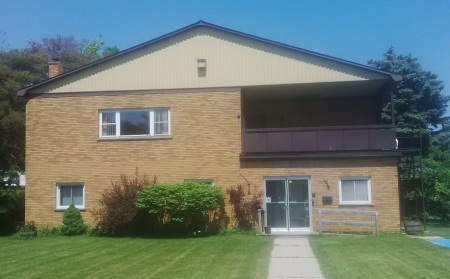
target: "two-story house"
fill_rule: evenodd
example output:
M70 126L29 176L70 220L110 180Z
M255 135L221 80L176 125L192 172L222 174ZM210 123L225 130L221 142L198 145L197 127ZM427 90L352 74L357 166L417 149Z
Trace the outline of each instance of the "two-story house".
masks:
M26 170L27 174L26 219L35 221L39 225L55 226L61 224L62 212L71 202L82 210L84 219L92 224L91 210L95 210L102 193L121 173L132 175L137 167L141 173L158 176L159 182L176 182L188 179L202 179L224 188L249 181L263 193L266 224L274 231L316 231L316 208L322 207L375 210L379 212L380 230L385 231L400 231L396 143L394 126L382 124L380 117L382 104L393 95L391 91L400 80L400 76L350 62L199 21L186 27L69 72L60 74L36 85L20 90L17 94L27 99L26 116ZM60 64L52 64L51 73L60 71Z

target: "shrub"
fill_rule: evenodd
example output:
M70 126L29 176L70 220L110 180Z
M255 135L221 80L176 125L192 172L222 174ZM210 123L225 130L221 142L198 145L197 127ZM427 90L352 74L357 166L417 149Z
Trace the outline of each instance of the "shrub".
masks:
M137 203L137 207L146 211L158 221L158 229L161 231L168 231L171 233L183 233L212 231L219 228L223 211L223 191L218 187L211 187L211 185L190 181L173 184L161 184L145 187L142 191L138 193Z
M64 224L61 228L61 230L62 234L71 236L74 235L80 235L85 233L87 229L87 225L85 224L84 223L80 212L72 203L64 213L63 218L63 224Z
M48 227L48 226L46 227L38 228L38 235L43 237L58 236L62 234L61 229L61 227Z
M258 209L262 208L262 193L258 192L253 195L245 195L244 187L240 184L235 186L227 189L227 193L229 196L229 202L233 208L233 216L236 226L240 229L248 230L254 228L257 223L258 219Z
M24 222L25 210L25 189L16 189L15 187L10 189L6 189L0 188L0 235L5 234L9 234L14 233L18 225Z
M111 188L105 190L102 195L101 199L99 200L100 206L99 210L92 212L95 218L97 230L102 234L117 235L121 235L139 232L142 228L143 224L148 223L148 219L136 206L136 201L137 193L142 190L145 186L156 183L156 175L151 182L146 175L140 177L137 170L133 179L129 179L126 175L122 174L119 181L115 182L111 182Z
M20 236L29 238L30 237L35 237L37 234L37 229L36 225L34 221L30 221L26 222L23 222L25 223L21 226L19 230L19 234Z

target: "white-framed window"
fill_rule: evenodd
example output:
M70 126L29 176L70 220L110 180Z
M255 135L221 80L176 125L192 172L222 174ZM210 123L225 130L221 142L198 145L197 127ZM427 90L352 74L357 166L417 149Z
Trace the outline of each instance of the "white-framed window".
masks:
M359 205L372 204L371 193L371 182L370 177L341 177L339 180L339 200L340 204Z
M112 110L99 110L99 138L105 138L149 137L168 136L171 134L170 128L170 110L167 108L154 108L150 109L134 109Z
M80 182L73 182L69 183L57 183L56 192L56 209L66 209L71 205L69 204L74 204L76 208L81 209L85 209L85 187L84 183Z

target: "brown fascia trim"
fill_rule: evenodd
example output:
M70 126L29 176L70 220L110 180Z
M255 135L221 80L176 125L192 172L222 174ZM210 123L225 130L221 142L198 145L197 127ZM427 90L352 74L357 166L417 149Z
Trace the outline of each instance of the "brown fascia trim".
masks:
M299 159L303 158L307 159L316 158L355 158L378 157L400 157L402 156L401 152L395 151L381 151L377 152L339 152L307 153L299 153L295 154L289 153L290 154L276 153L270 153L262 154L264 153L254 154L240 154L240 159L243 160L273 159Z
M57 79L64 78L64 77L91 67L111 60L129 53L156 43L186 31L199 27L206 27L243 37L253 40L269 44L302 53L349 65L385 75L391 78L395 83L399 83L402 79L401 75L394 74L376 69L365 65L356 63L330 56L315 52L289 45L238 31L230 29L209 23L200 20L200 21L151 40L124 50L118 53L98 60L85 65L73 70L46 80L42 82L17 91L17 96L22 97L26 95L29 90L51 82Z
M192 93L215 92L232 92L241 91L241 87L216 87L212 88L194 88L172 89L166 89L144 90L134 90L112 91L99 91L79 92L57 93L30 93L24 97L28 99L39 98L50 98L73 97L100 96L107 96L130 95L160 94L181 93Z

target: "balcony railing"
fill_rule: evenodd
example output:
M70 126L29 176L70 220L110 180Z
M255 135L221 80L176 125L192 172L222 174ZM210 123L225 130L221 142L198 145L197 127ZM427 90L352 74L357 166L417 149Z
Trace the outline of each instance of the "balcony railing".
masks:
M267 153L289 153L312 152L360 151L392 151L396 150L396 134L395 127L390 125L371 125L367 126L343 126L321 127L295 128L257 129L244 129L242 135L242 154Z

